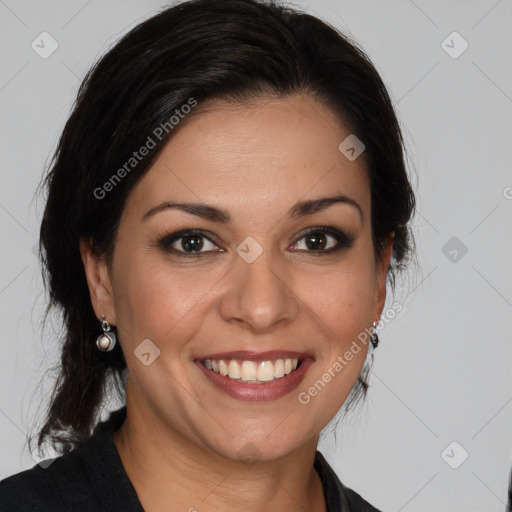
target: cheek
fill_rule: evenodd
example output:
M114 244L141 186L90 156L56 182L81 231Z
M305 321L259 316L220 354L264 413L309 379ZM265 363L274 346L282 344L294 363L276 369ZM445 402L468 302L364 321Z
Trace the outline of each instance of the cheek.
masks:
M334 268L329 272L312 274L304 273L301 279L301 299L314 314L330 328L332 336L340 336L342 340L359 332L366 327L371 316L374 282L374 274L371 265L364 264L364 260L354 258L354 262L350 264L346 263Z
M204 272L199 268L177 269L163 258L148 257L145 253L132 251L130 258L120 258L118 262L115 289L116 314L118 325L126 331L126 337L133 343L145 338L154 339L159 345L164 343L171 337L175 340L180 339L176 332L190 323L200 303L207 300L212 284L223 276L218 272ZM193 320L192 325L198 325Z
M312 277L308 276L307 283L311 292L304 302L312 311L316 329L324 334L325 343L316 346L319 355L315 371L301 384L297 398L300 404L313 407L319 425L325 425L334 417L349 395L359 376L367 355L369 338L366 331L371 323L371 312L373 281L373 267L354 260L353 264L342 266L326 275Z

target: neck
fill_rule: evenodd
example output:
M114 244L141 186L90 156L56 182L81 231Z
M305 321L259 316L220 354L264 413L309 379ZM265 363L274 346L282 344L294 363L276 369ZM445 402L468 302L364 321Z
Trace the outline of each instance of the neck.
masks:
M174 510L197 512L244 510L255 512L284 509L294 511L325 512L326 508L322 484L313 466L318 437L312 438L298 450L282 458L270 461L260 461L249 464L229 459L195 443L167 425L147 406L142 410L131 401L127 392L127 416L122 426L114 434L114 441L126 472L136 491L143 508L148 512L168 510L171 502Z

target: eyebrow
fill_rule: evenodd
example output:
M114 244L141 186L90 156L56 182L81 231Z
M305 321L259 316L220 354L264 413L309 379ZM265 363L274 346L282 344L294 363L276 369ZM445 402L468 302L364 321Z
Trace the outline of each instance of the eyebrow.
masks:
M143 221L159 213L168 209L177 209L195 215L204 219L227 224L231 222L231 216L227 210L202 203L180 202L165 202L152 208L145 213L142 218ZM337 203L347 204L353 207L357 210L362 222L364 217L361 206L353 199L343 194L336 194L338 195L309 200L299 201L288 211L287 216L290 218L299 218L317 213Z

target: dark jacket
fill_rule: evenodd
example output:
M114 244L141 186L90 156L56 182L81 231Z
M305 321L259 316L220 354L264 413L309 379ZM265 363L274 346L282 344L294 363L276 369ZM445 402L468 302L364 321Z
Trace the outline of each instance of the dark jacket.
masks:
M43 470L44 463L0 481L0 512L144 512L135 490L125 471L113 440L112 434L120 427L126 416L126 406L111 414L109 420L99 424L84 445L66 455L57 458ZM379 512L359 495L342 484L321 453L317 451L314 464L322 482L327 505L327 512Z
M510 475L510 479L508 493L508 497L507 512L512 512L512 471L511 469Z

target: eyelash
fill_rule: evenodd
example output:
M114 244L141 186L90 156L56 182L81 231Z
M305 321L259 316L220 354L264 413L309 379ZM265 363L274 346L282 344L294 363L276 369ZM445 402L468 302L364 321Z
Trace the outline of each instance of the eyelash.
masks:
M322 226L309 229L298 238L294 245L307 236L320 233L332 236L338 242L335 247L325 250L304 250L300 249L299 252L305 252L315 256L328 255L339 251L345 248L350 248L353 244L355 238L337 229ZM203 231L191 229L189 230L184 230L165 236L158 241L158 246L167 252L171 252L180 257L201 257L210 254L212 251L194 252L186 252L170 247L173 243L188 235L195 235L203 237L213 244L215 244Z

